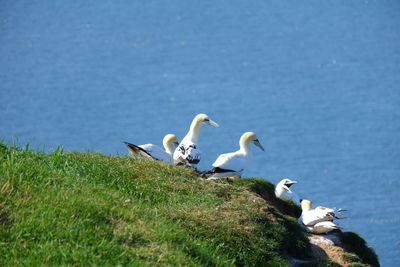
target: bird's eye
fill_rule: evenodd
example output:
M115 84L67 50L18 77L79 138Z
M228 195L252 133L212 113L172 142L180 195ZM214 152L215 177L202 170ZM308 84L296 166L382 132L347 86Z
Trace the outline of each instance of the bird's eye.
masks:
M204 122L209 122L211 120L207 119L204 119Z

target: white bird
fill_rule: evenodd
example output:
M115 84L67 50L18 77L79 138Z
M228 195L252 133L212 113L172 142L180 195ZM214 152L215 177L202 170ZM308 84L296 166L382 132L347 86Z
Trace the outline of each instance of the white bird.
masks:
M312 209L312 205L311 201L307 200L302 200L301 205L302 209L302 213L298 221L304 225L305 226L314 226L318 223L326 221L332 221L336 219L347 219L347 217L343 217L336 214L334 210L326 207L319 206L314 209Z
M156 145L152 144L135 145L124 141L128 149L129 154L134 158L141 157L150 158L155 160L159 160L171 163L173 163L172 155L175 149L179 143L177 137L173 134L167 134L163 139L163 145L165 149L164 150Z
M251 160L251 155L249 147L250 142L254 143L257 146L263 151L265 150L257 138L256 134L252 132L246 132L240 137L239 143L240 149L235 152L228 153L220 155L211 166L215 167L210 171L206 173L208 174L212 173L213 175L207 179L216 179L220 177L241 177L243 170L250 166Z
M290 189L290 185L291 186L296 183L297 183L297 181L293 181L287 178L284 179L283 179L276 185L275 190L275 196L278 198L282 198L284 197L292 199L294 202L299 203L301 202L300 197L294 192Z
M324 221L318 223L313 226L303 226L307 232L315 234L325 234L334 230L337 230L342 228L331 221Z
M201 152L198 148L198 141L201 125L211 125L215 127L220 126L216 122L212 121L206 114L198 114L193 120L191 124L188 132L174 151L173 156L174 164L179 165L184 165L195 168L198 163L200 162L201 158Z

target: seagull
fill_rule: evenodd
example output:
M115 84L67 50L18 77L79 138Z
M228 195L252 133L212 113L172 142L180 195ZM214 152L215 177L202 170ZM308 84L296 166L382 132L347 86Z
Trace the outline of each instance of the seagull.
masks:
M124 141L128 149L129 154L134 158L140 157L149 158L156 160L165 161L163 162L173 163L172 155L174 150L179 144L177 137L173 134L167 134L163 139L163 145L165 149L164 150L156 145L152 144L135 145Z
M303 226L307 232L315 234L325 234L334 230L337 230L342 228L331 221L324 221L318 223L313 226Z
M195 168L200 161L201 157L201 153L198 147L198 141L201 125L211 125L215 127L220 127L217 123L209 119L208 115L204 114L198 114L193 120L191 124L188 132L175 150L173 154L174 165L183 165Z
M281 198L284 197L292 199L294 202L298 203L302 202L301 201L298 195L291 190L290 191L290 186L291 186L296 183L297 183L297 181L293 181L287 178L286 178L284 179L283 179L276 185L275 190L275 195L277 198Z
M240 137L239 143L240 149L235 152L228 153L220 155L215 161L212 165L214 168L206 173L209 174L214 174L207 179L216 179L220 177L241 177L243 170L249 166L251 162L251 154L249 148L249 143L252 142L257 146L263 151L265 150L257 138L256 134L253 132L246 132Z
M347 217L338 216L333 209L328 208L320 206L319 206L314 209L312 209L312 202L308 200L302 200L301 205L302 209L302 213L298 221L305 226L314 226L318 223L326 221L332 221L335 219L347 219Z

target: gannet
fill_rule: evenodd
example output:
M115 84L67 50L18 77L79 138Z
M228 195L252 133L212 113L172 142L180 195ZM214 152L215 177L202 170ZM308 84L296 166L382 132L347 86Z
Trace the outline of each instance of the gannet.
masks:
M257 138L256 134L252 132L245 132L240 138L239 143L240 149L235 152L228 153L220 155L211 166L215 167L210 171L206 173L210 174L214 174L207 179L216 179L220 177L240 177L244 169L248 167L251 162L251 155L249 147L249 143L252 142L257 146L263 151L265 150Z
M346 219L347 217L338 216L333 209L328 208L320 206L319 206L314 209L312 209L312 205L311 201L307 200L302 200L301 205L302 209L302 213L299 219L297 220L306 226L313 226L317 224L318 223L325 221L332 221L336 219Z
M220 127L217 123L213 121L205 114L198 114L193 120L191 124L188 132L175 150L173 156L174 164L179 165L184 165L195 168L198 163L200 162L201 158L201 152L198 148L198 141L201 125L211 125L215 127Z
M179 143L177 137L173 134L167 134L163 139L163 145L165 149L164 150L156 145L152 144L135 145L124 141L128 149L129 154L134 158L139 157L151 158L152 159L159 160L171 163L173 163L172 155L175 149Z
M275 190L275 196L279 198L285 197L288 198L292 199L294 202L298 203L302 202L301 201L299 197L296 193L291 190L290 191L290 186L291 186L296 183L297 183L297 181L293 181L287 178L283 179L276 185Z
M315 234L325 234L331 231L340 229L342 228L331 221L324 221L318 223L313 226L303 226L307 232Z

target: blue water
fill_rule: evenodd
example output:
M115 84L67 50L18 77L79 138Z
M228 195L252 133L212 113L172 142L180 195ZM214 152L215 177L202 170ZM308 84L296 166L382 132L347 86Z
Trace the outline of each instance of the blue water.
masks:
M77 3L70 1L3 1L0 8L0 137L9 141L15 137L21 145L29 141L34 148L50 150L62 144L67 150L85 151L89 150L112 154L127 154L122 141L137 143L160 143L165 133L175 133L181 138L185 135L191 120L197 113L204 112L220 124L221 128L203 127L199 144L204 154L199 169L207 169L220 153L237 150L239 136L246 131L255 131L267 152L253 146L254 158L253 166L244 173L246 177L264 177L275 183L285 176L300 182L292 188L318 205L347 208L352 219L342 223L346 230L359 232L377 252L383 266L400 266L400 202L397 192L400 186L400 15L400 1L150 1L141 1L88 1Z

